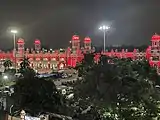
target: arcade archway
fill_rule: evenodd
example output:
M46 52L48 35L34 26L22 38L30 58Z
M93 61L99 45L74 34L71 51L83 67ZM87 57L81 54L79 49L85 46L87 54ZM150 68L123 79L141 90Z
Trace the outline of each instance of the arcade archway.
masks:
M58 69L64 69L66 67L66 63L62 62L61 61L58 65Z

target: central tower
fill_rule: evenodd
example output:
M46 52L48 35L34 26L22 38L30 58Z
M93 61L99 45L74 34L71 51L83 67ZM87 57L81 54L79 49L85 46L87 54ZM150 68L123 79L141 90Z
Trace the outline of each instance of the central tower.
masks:
M35 47L35 51L38 52L41 50L41 44L40 40L36 39L34 42Z
M24 48L25 50L24 46L25 44L24 39L20 38L19 38L17 42L18 48L18 54L16 54L20 57L23 57L24 55Z
M78 35L74 35L72 38L71 45L72 43L72 52L75 53L79 50L80 50L80 39Z

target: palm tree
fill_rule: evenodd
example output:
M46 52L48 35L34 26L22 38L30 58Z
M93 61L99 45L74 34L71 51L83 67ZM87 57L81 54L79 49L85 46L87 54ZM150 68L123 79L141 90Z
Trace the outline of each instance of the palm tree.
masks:
M30 63L28 59L29 58L24 57L23 61L20 63L20 67L19 71L23 76L28 77L34 77L35 75L35 71L31 68L30 67Z
M24 58L23 60L20 64L21 68L25 69L28 68L29 68L30 64L29 59L25 57Z
M4 61L3 65L5 68L6 69L10 69L8 68L12 66L12 61L9 59L8 59Z

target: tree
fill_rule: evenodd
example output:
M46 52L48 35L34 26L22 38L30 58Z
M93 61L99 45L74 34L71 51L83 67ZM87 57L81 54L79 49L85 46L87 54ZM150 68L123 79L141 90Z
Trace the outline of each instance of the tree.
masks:
M30 67L30 63L28 59L29 58L24 57L23 61L20 63L20 67L19 71L24 77L25 75L25 78L32 76L33 78L36 74L35 71Z
M29 59L25 57L24 58L23 60L20 64L21 68L24 69L29 68L30 64Z
M105 120L115 120L119 119L120 120L124 119L131 120L143 120L145 119L150 120L158 116L159 107L159 103L160 97L155 88L155 85L159 79L155 69L150 67L148 61L144 60L136 60L134 61L130 59L126 59L110 58L102 55L98 64L93 64L92 69L90 69L86 72L82 81L78 81L75 86L74 89L77 100L81 99L84 102L89 106L94 105L101 114ZM82 66L85 68L86 66Z
M84 58L81 63L77 64L76 68L74 69L78 70L78 75L81 77L85 75L86 75L87 72L91 69L92 69L92 68L94 65L95 64L94 59L94 55L92 54L84 54Z
M15 92L13 96L15 101L14 100L15 105L14 106L19 110L23 109L32 115L36 115L35 116L42 112L48 112L59 113L62 106L63 109L63 102L61 98L61 96L57 90L56 87L52 81L47 81L44 79L40 79L31 75L29 77L25 77L20 79L17 81L15 87L14 85Z
M4 61L3 66L5 67L5 71L7 69L9 69L9 67L11 67L13 63L12 62L10 59L8 59Z

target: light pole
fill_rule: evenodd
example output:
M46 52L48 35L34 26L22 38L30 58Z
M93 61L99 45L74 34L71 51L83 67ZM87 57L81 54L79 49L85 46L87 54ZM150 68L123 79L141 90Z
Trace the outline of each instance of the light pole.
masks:
M106 49L105 45L106 43L106 31L110 29L110 27L108 26L102 25L104 26L100 26L99 30L103 31L104 35L104 53Z
M11 120L13 120L12 117L13 119L12 114L12 109L14 106L15 105L11 105L10 110Z
M16 30L11 30L11 32L13 35L13 40L14 44L13 42L14 46L13 45L14 49L14 51L13 49L15 60L15 68L17 73L17 69L16 66L17 68L16 63L16 34L19 32Z

